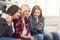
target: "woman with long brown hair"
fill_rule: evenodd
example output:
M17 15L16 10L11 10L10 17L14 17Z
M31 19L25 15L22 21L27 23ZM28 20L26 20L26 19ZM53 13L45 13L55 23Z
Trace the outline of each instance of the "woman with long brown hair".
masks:
M44 27L44 17L42 16L42 12L41 8L37 5L33 7L31 14L29 18L30 27L31 33L31 34L37 38L37 40L43 40Z
M56 32L48 33L44 33L44 22L45 18L43 17L41 7L39 5L35 5L32 9L31 16L30 14L29 20L30 26L31 34L37 38L37 40L59 40L58 34Z

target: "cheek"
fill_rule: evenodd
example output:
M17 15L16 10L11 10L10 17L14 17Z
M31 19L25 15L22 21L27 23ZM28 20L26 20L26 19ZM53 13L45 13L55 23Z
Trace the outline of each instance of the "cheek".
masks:
M40 13L38 13L38 16L40 16Z
M15 14L15 17L18 17L18 14Z
M34 16L38 16L38 14L36 13L34 13Z
M30 14L26 12L25 11L25 15L28 16Z

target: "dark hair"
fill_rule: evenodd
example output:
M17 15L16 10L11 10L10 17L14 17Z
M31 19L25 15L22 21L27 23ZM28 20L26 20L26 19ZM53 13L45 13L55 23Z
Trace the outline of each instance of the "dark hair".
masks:
M2 15L3 14L0 14L0 18Z
M32 9L31 15L33 16L36 9L40 10L41 12L39 17L42 17L42 11L40 7L41 6L35 5Z
M17 5L12 5L11 8L10 6L6 12L8 14L12 16L13 15L20 9L21 10Z

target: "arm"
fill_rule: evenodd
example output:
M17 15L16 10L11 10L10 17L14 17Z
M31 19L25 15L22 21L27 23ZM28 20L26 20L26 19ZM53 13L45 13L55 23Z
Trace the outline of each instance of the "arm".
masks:
M21 34L21 36L19 37L29 39L29 36L27 35Z
M30 16L29 20L30 26L32 32L41 33L45 32L44 31L44 17L41 18L41 22L43 23L42 29L39 30L37 29L35 24L34 23L32 18Z
M9 33L10 34L10 32L8 29L7 23L5 19L3 17L2 21L3 19L2 24L2 28L0 28L0 36L6 36L10 36L8 35L7 34ZM11 29L10 28L10 30L11 30Z
M0 37L4 36L3 32L4 33L5 33L6 27L5 25L1 25L0 23Z
M26 35L22 34L22 29L21 31L22 28L20 22L17 22L15 27L16 31L16 34L20 36L19 37L28 39L30 38Z
M9 26L6 20L6 31L5 29L6 35L7 37L11 37L13 33L13 30L11 22Z
M36 28L36 24L35 26L33 21L34 21L30 16L29 19L28 18L30 27L31 32L36 32L37 31Z
M45 18L43 16L41 19L42 24L42 28L39 30L37 30L41 33L44 33L44 26Z

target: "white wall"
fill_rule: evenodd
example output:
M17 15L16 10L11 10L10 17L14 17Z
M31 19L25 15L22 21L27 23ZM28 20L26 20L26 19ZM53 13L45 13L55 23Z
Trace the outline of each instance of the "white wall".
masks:
M46 16L59 16L59 0L47 0L47 1L46 5L47 3L46 10L46 14L47 12Z
M22 4L28 4L31 8L31 10L33 6L37 4L37 5L41 6L42 12L43 10L43 15L46 16L59 16L59 0L11 0L12 3L14 3L14 2L21 7Z

